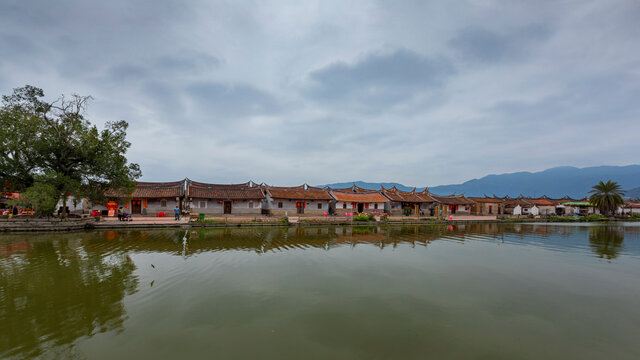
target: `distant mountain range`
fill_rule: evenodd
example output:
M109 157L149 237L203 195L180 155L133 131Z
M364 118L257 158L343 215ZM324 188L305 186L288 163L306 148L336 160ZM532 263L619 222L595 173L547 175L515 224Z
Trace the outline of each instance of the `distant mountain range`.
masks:
M632 189L626 191L625 196L626 197L632 199L640 199L640 187Z
M470 180L461 184L444 185L428 187L432 193L441 195L456 194L464 194L468 196L481 196L488 195L507 196L515 197L521 195L535 197L546 195L550 197L562 197L566 195L576 198L586 197L591 188L601 180L612 180L618 182L624 190L628 189L625 197L634 198L640 197L640 165L630 165L628 166L602 166L581 168L571 167L557 167L538 172L520 172L486 176L479 179ZM376 183L359 181L328 184L331 188L344 188L354 185L368 189L379 189L381 185L387 188L395 186L401 191L411 191L413 187L391 182L385 183ZM415 190L421 191L425 187L419 187Z

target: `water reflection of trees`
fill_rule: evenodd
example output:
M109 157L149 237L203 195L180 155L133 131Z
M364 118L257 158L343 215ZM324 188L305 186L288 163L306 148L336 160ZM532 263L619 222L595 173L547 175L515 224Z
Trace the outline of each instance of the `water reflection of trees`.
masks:
M607 226L597 226L590 229L589 238L589 244L594 253L601 258L604 258L609 260L614 259L618 256L623 247L624 234L615 227Z
M55 240L31 242L24 253L14 254L5 258L0 257L0 322L3 334L0 338L0 356L39 357L52 345L58 349L70 346L78 338L121 328L126 315L123 303L123 297L136 291L137 281L133 274L136 266L127 255L120 253L106 254L98 248L83 246L82 239L68 235L54 236Z

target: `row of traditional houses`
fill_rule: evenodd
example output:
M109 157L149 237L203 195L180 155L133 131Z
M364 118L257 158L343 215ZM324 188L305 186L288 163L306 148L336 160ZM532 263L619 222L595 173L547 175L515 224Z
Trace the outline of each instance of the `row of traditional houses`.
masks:
M597 213L596 209L584 199L572 199L568 197L553 199L547 197L529 198L522 196L516 198L504 197L466 197L462 195L441 196L430 193L427 189L420 191L401 191L395 187L376 190L364 189L355 185L345 188L314 187L306 184L294 187L281 187L255 183L251 181L239 184L212 184L186 179L172 182L139 182L134 190L129 194L114 191L107 194L111 201L105 207L113 210L121 205L130 213L136 215L155 215L171 212L176 206L184 213L219 215L227 214L250 215L266 214L275 216L294 215L344 215L350 213L387 214L394 216L404 215L445 217L453 214L534 216L567 215Z

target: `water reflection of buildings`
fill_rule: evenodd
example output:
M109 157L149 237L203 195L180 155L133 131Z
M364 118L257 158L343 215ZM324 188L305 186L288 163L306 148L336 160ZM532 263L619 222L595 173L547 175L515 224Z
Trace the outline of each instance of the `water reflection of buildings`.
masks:
M38 235L1 235L0 240L0 323L4 334L0 338L0 356L41 357L47 341L55 342L57 346L70 345L79 338L100 332L121 329L126 316L123 300L126 295L138 291L138 281L134 274L135 265L127 254L157 252L187 257L203 252L246 251L261 254L273 252L304 251L310 249L327 251L347 247L374 246L384 250L402 245L426 247L430 244L449 241L462 242L472 240L505 243L529 244L550 249L590 251L598 257L609 260L617 259L623 252L638 256L640 241L629 241L625 243L625 239L640 239L640 226L571 226L552 224L491 224L408 226L267 227L184 230L131 230Z

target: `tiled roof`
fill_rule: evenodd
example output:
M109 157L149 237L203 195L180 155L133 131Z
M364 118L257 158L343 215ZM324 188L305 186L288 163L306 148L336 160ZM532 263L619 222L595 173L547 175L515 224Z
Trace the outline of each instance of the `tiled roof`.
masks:
M474 201L470 199L463 196L441 196L431 195L436 201L444 205L473 205Z
M468 198L476 202L485 203L502 203L504 199L492 197L470 197Z
M332 191L332 195L336 200L344 202L369 203L385 203L390 201L378 192L355 193L355 192Z
M533 203L525 199L521 198L504 198L504 203L506 207L517 207L515 206L519 205L522 207L532 207Z
M437 201L425 191L421 192L416 192L415 189L410 192L405 192L398 190L395 186L389 189L382 188L381 193L392 201L399 202L424 203L432 203Z
M574 199L568 196L565 196L565 197L557 199L548 199L556 205L565 203L566 202L577 202L581 200L577 199Z
M177 197L182 196L184 188L184 180L172 182L138 182L134 190L130 195L132 198L156 198ZM118 190L108 190L105 195L109 197L118 197L122 198L127 196L124 191Z
M358 193L366 194L367 192L368 194L375 193L379 193L379 191L378 190L374 190L362 188L359 187L354 184L353 187L353 192ZM335 189L338 191L341 191L339 190Z
M306 190L304 185L295 187L278 187L268 186L267 189L272 198L282 199L299 200L333 200L327 189L308 186Z
M555 203L548 199L544 198L539 198L537 199L525 199L528 201L532 203L537 206L555 206Z
M201 198L223 200L234 200L257 199L264 199L265 195L260 186L254 186L249 182L241 184L211 184L189 181L188 186L188 196L195 198Z

